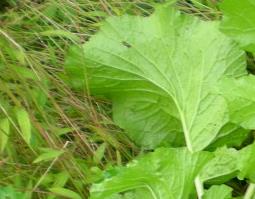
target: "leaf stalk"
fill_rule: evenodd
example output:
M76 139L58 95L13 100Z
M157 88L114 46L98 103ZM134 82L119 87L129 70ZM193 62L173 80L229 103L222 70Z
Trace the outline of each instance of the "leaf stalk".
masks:
M244 199L252 199L253 195L254 197L255 189L255 184L251 183L250 183L247 189L245 194Z

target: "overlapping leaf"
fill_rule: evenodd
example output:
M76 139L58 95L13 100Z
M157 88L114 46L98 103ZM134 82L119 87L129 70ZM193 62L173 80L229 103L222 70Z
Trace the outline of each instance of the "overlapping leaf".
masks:
M255 159L254 155L255 151L255 143L248 146L238 151L238 150L231 148L221 148L213 153L203 151L201 152L191 153L185 148L177 148L173 149L161 148L152 153L148 154L133 162L126 167L116 168L112 176L107 178L102 182L98 184L94 184L91 191L91 199L106 199L110 198L123 199L127 197L137 199L145 195L147 199L157 198L180 199L184 199L190 197L194 191L194 179L199 174L201 182L209 184L222 184L236 177L242 180L247 179L254 184L255 180L255 174L254 169L255 163ZM203 198L222 198L231 199L231 188L224 186L214 186L206 192Z
M246 178L250 180L250 181L254 183L255 181L255 171L254 173L255 159L254 155L255 153L255 144L252 144L238 151L235 149L229 148L231 149L223 148L219 149L215 152L215 156L204 168L200 175L202 181L210 183L217 183L217 184L226 182L230 179L236 177L237 177L242 180Z
M180 131L184 132L186 143L190 151L197 151L203 149L213 141L221 128L226 122L226 106L223 98L211 92L213 86L221 78L227 76L239 76L245 73L245 67L244 54L231 41L218 31L218 22L204 22L194 17L182 15L172 8L162 6L156 10L154 14L149 17L127 16L108 18L97 35L93 36L83 48L72 52L67 61L66 68L75 78L75 86L85 86L81 83L87 82L89 87L93 94L104 95L112 99L115 120L122 128L126 129L131 137L139 144L152 148L165 142L166 138L173 145L177 137L181 141Z
M215 157L207 164L203 170L200 175L202 181L206 182L217 183L223 183L236 176L238 172L238 151L234 149L233 149L222 148L217 150L214 154L215 154Z
M249 136L250 130L245 129L241 127L239 123L237 124L232 123L228 123L222 127L214 141L213 141L207 149L212 150L217 149L217 147L227 146L228 147L240 147L241 145L244 141Z
M221 92L224 97L227 101L230 116L230 120L235 123L242 126L247 129L255 129L255 86L254 88L255 82L255 76L251 75L247 76L246 76L236 79L232 78L228 78L221 81L220 86Z
M252 52L255 52L255 11L254 13L255 8L255 4L254 0L224 0L221 4L221 9L223 12L223 21L221 25L221 30L226 34L236 40L243 48Z
M188 199L190 194L195 191L194 188L194 179L205 164L211 159L211 154L207 152L197 152L192 154L185 148L178 148L174 149L168 148L161 148L152 153L150 153L134 161L126 167L116 169L115 175L98 184L94 184L91 190L91 199L130 198L138 199L138 198L155 199L159 198L166 199ZM118 193L123 193L123 195L115 195Z
M213 186L207 191L206 192L203 198L204 199L232 199L232 193L231 195L232 190L231 188L225 185L221 185L217 186Z

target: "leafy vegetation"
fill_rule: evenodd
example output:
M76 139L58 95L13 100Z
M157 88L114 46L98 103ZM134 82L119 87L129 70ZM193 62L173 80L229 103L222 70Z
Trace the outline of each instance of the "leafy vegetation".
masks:
M46 199L68 198L75 199L87 198L96 199L227 199L255 199L255 145L254 140L255 116L254 37L254 0L224 0L220 2L212 0L122 1L59 0L31 1L6 0L1 2L0 21L0 158L0 198L23 199L41 198Z

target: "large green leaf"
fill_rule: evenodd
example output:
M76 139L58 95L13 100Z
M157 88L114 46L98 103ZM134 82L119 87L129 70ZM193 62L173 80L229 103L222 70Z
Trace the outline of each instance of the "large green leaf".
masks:
M207 152L197 152L192 154L185 148L161 148L134 161L125 167L119 168L115 170L114 175L100 183L92 186L90 199L126 198L125 195L122 197L115 194L120 193L132 194L132 197L126 197L136 199L140 198L153 199L165 198L170 199L188 199L190 194L195 191L194 188L194 179L205 164L211 159L211 154Z
M226 34L234 39L243 47L247 50L254 52L255 52L255 11L254 13L255 7L255 1L253 0L224 0L221 4L221 9L223 12L223 21L221 25L221 30Z
M94 95L105 95L113 100L113 114L116 121L122 128L127 129L128 133L140 144L147 144L152 147L162 143L165 139L174 140L180 133L178 119L181 124L187 146L190 151L200 151L210 144L227 120L225 102L223 98L213 93L211 88L224 76L239 76L245 73L244 53L237 48L235 44L218 31L218 22L206 22L194 17L183 15L172 8L163 6L156 9L155 13L149 17L130 16L110 17L104 23L99 33L94 36L84 45L83 49L72 50L71 54L67 60L66 67L70 75L74 77L77 86L82 86L85 81ZM144 127L138 124L143 120ZM160 121L160 123L153 123L153 121Z

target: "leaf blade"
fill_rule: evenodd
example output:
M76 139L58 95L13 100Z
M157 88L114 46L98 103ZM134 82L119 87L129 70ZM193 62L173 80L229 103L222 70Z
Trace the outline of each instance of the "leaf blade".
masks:
M128 98L136 93L137 101L143 99L142 93L152 94L162 98L168 103L167 107L175 107L174 109L165 111L168 118L173 121L175 116L183 126L178 130L184 132L186 144L190 151L200 151L209 145L217 135L220 129L227 121L227 109L224 98L213 93L213 88L218 80L226 76L240 76L246 73L245 67L244 52L238 49L235 44L218 31L218 23L201 21L197 18L183 15L171 8L162 6L158 8L154 14L147 18L130 16L108 18L97 35L91 38L83 47L83 53L80 48L67 59L66 68L72 68L75 80L84 78L94 95L104 95L110 98L115 106L120 95L124 95ZM138 128L132 129L125 118L120 118L116 121L131 134L145 133L145 129ZM165 133L176 134L171 125L166 129L159 131L155 130L155 134L161 135ZM138 111L133 114L136 119L142 113ZM117 110L125 113L126 109L119 106ZM162 143L150 143L152 148ZM79 79L75 74L80 74ZM139 144L144 143L142 139ZM131 104L129 109L133 108Z
M29 115L25 109L21 108L16 111L16 116L20 129L21 135L26 143L29 145L30 145L31 139L31 124L30 120Z
M8 141L8 137L10 133L10 124L8 119L6 118L7 119L2 119L0 122L0 151L2 154L5 149Z

